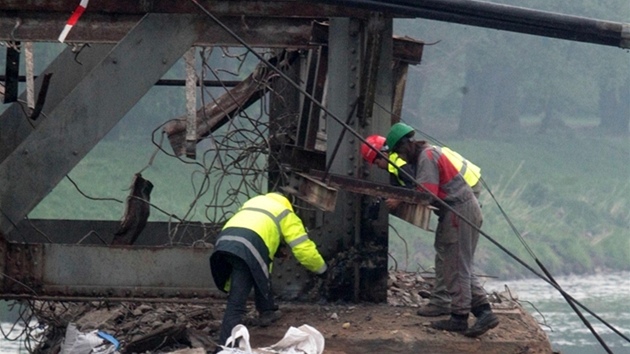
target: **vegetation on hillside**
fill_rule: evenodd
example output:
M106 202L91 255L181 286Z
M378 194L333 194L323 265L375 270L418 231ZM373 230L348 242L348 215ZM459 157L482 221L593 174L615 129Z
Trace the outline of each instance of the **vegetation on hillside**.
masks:
M608 138L604 136L579 135L569 138L535 135L523 135L504 140L453 140L449 145L482 168L482 175L488 189L481 194L484 217L483 232L540 273L535 258L556 274L597 272L608 269L630 270L630 169L629 165L630 149L627 138ZM392 222L398 234L390 232L390 252L410 270L430 268L433 263L433 233L415 229L395 218ZM530 276L534 275L482 234L476 257L478 267L482 273L500 277ZM405 254L405 241L410 254L407 260ZM513 231L508 221L514 224L517 232Z

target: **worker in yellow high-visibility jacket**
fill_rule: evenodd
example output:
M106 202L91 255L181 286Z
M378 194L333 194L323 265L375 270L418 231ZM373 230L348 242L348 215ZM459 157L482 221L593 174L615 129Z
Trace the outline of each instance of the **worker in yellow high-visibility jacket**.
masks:
M255 295L255 305L259 315L259 325L267 326L279 318L280 314L274 302L270 280L270 276L274 257L281 243L286 243L297 260L307 269L321 276L327 271L327 265L313 241L309 237L301 220L294 212L290 201L282 194L273 192L251 198L245 202L238 212L227 221L219 235L210 259L211 271L215 284L221 291L228 292L227 304L220 331L219 344L223 345L229 337L234 326L240 323L247 311L246 304L249 293L254 287Z

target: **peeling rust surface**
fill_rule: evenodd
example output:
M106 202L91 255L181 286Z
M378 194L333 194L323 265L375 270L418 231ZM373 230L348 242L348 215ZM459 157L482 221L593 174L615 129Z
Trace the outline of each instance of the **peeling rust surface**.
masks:
M40 245L35 245L12 243L6 243L6 252L4 259L3 281L1 291L2 294L15 293L26 293L31 295L36 294L41 287L41 283L42 271L41 272L42 263L43 247Z

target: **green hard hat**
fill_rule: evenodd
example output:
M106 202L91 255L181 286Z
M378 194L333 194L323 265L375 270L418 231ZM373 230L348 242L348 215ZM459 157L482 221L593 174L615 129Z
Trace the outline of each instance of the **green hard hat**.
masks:
M393 124L386 138L386 144L390 149L394 149L401 138L405 136L411 132L415 133L412 127L404 123L400 123Z

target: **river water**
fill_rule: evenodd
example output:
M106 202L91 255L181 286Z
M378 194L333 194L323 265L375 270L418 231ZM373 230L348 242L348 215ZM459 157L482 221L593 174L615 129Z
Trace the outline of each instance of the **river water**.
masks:
M534 279L507 281L485 281L484 288L488 291L505 291L505 284L513 294L517 294L519 300L525 309L536 318L548 335L554 350L567 354L594 354L607 352L594 335L556 289L543 280L538 278ZM626 337L630 338L630 272L617 272L613 273L597 275L556 277L555 279L562 289L578 302L602 319ZM630 354L630 343L581 307L577 306L586 319L608 347L613 353Z
M506 284L510 291L537 320L548 335L554 350L566 354L590 354L607 353L587 327L565 301L558 291L541 279L528 279L526 280L486 281L484 286L487 291L504 291ZM600 275L556 277L556 280L561 287L576 300L625 336L630 338L630 272L617 272ZM620 354L630 354L630 343L578 306L586 318L613 353ZM28 353L20 341L8 341L0 335L0 354L24 354ZM6 334L11 324L3 322L2 327Z

